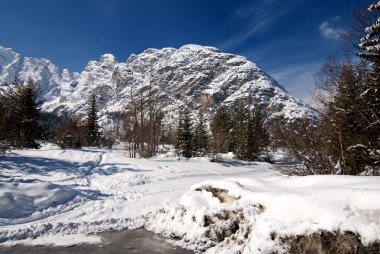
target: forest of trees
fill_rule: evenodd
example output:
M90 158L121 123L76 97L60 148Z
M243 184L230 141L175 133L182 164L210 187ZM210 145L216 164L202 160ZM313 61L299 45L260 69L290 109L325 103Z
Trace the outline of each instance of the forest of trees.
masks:
M213 114L205 116L200 113L196 114L187 107L181 110L177 123L163 123L164 115L156 87L148 83L145 90L129 91L129 106L115 118L116 131L111 135L101 128L97 96L93 93L88 100L86 115L69 115L58 116L53 113L40 112L42 102L37 84L30 78L22 82L16 79L12 84L3 86L0 92L0 152L4 153L10 149L39 148L39 140L53 142L64 148L79 148L83 146L100 147L111 147L116 139L125 143L126 152L133 158L140 157L147 158L155 156L162 149L170 145L174 146L179 157L209 156L213 162L220 160L219 154L231 152L240 160L253 161L267 159L269 150L282 149L286 151L290 161L302 162L296 167L289 167L292 174L379 174L380 168L380 5L372 5L366 10L356 10L354 17L352 30L343 37L345 52L343 56L329 58L316 74L316 89L314 96L319 106L319 116L313 119L306 117L292 123L284 119L273 119L265 122L265 112L242 105L223 105L215 109ZM115 73L115 79L119 83L125 81L120 73Z
M210 131L204 121L204 117L200 115L194 118L197 122L194 124L192 120L190 110L186 109L180 113L179 122L177 129L177 133L176 148L179 155L188 158L195 156L201 156L210 155L213 161L220 160L219 154L231 152L234 153L237 159L252 161L258 160L262 155L266 155L269 142L269 136L264 126L264 122L258 110L250 110L243 106L234 107L220 106L211 117L210 126Z
M303 119L299 122L288 125L280 122L272 124L271 131L275 144L279 147L285 148L292 157L303 162L304 166L301 173L306 174L376 174L380 174L380 39L380 5L372 5L366 10L355 10L352 29L342 39L347 53L342 57L329 58L316 74L316 87L315 98L320 108L320 114L317 120ZM300 173L299 167L296 173Z
M149 158L155 156L162 146L174 145L179 155L186 158L197 156L212 156L213 160L217 159L218 154L222 153L233 152L239 160L256 160L267 151L266 148L269 144L269 138L259 111L255 110L251 111L243 107L219 107L211 118L211 123L209 128L202 114L193 115L188 107L180 113L178 124L174 127L162 122L163 116L161 104L153 91L148 91L148 94L136 94L131 91L131 104L121 116L123 120L123 126L117 135L118 140L125 142L126 149L130 157L140 157ZM101 131L99 120L96 94L92 94L88 100L86 116L67 115L57 116L51 113L41 112L38 87L30 78L26 82L15 81L12 85L7 86L1 91L0 104L2 114L0 119L1 147L2 152L16 148L39 148L37 140L53 142L63 148L80 148L84 146L95 147L111 147L114 140Z

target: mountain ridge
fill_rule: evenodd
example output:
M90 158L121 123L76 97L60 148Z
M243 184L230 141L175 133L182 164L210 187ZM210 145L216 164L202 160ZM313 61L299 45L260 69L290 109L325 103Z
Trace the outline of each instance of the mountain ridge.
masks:
M16 77L24 80L29 77L36 81L41 87L41 95L45 102L42 106L43 110L60 114L73 113L81 115L85 114L88 99L92 93L97 94L102 122L106 120L110 113L123 111L130 106L133 97L144 96L145 100L150 93L154 93L156 98L163 104L162 108L167 118L178 118L178 109L188 106L196 112L201 111L207 114L212 113L218 105L235 105L240 104L258 108L264 112L268 118L282 117L292 121L305 115L311 117L317 113L313 108L292 96L273 78L245 57L223 52L214 47L189 44L179 48L147 49L139 54L133 54L124 62L119 62L115 56L109 53L101 55L99 60L90 60L82 72L71 72L67 69L61 69L46 59L40 58L23 57L9 48L0 47L0 83L9 83Z

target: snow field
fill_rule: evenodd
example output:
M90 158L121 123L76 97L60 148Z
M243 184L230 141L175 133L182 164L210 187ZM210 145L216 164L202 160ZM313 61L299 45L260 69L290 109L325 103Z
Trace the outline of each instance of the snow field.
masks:
M145 215L166 205L178 202L182 194L186 192L191 185L209 179L216 179L237 174L242 175L252 174L269 175L274 173L266 169L266 164L253 164L247 163L224 166L208 162L206 158L196 158L189 161L178 161L176 157L166 156L151 160L127 158L122 149L107 150L97 149L71 149L63 150L53 145L45 145L41 150L30 150L14 151L9 155L0 158L0 183L2 187L0 191L0 204L8 204L0 206L0 242L7 245L16 243L41 244L42 239L50 239L45 244L63 244L60 239L62 235L75 234L80 234L76 239L77 244L79 239L87 243L86 234L102 231L141 227L145 224ZM87 241L93 242L92 238Z
M193 250L205 250L209 253L251 253L286 252L286 247L281 242L282 237L314 233L321 230L332 231L349 231L359 234L364 245L380 240L380 177L328 176L288 177L277 172L272 165L265 163L236 161L231 159L231 154L226 155L224 163L211 163L205 158L195 158L188 160L180 160L169 154L152 159L130 159L120 147L113 150L97 149L71 149L63 150L53 145L45 145L39 150L21 150L0 158L0 245L25 244L70 245L83 243L98 243L102 239L90 233L140 227L169 236L176 236L179 240L174 243Z

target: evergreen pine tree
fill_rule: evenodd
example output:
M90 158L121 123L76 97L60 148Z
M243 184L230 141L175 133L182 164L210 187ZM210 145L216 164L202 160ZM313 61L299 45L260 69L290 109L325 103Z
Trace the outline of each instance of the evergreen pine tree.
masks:
M40 115L40 106L42 102L38 100L39 94L39 89L32 79L28 79L26 83L22 85L16 78L11 86L6 87L1 94L1 99L3 106L1 121L2 132L5 133L5 138L11 146L19 148L39 148L39 144L35 140L41 137L41 128L38 122L38 119Z
M212 137L212 148L214 154L220 153L224 153L232 151L233 144L232 139L233 135L230 134L232 129L231 124L232 123L231 118L231 113L229 109L224 106L220 106L222 107L218 107L212 119L211 125Z
M261 117L259 110L255 110L249 114L248 126L247 131L247 152L246 159L250 161L257 160L269 144L269 136L264 126L264 123Z
M242 107L238 107L235 111L233 126L234 139L236 144L234 148L234 153L238 159L252 161L257 160L269 143L269 136L267 132L264 127L264 124L261 118L260 113L257 109L251 112L247 109Z
M359 44L359 48L363 50L363 52L359 53L359 56L366 59L375 64L376 64L375 68L379 68L380 58L380 19L379 15L376 15L377 19L374 24L366 28L365 33L367 34L361 39L361 43ZM373 5L369 6L368 11L372 11L376 13L380 13L380 0L378 3Z
M368 154L371 154L372 160L376 161L370 166L378 169L376 170L380 170L380 152L379 154L380 146L380 0L378 3L370 6L368 10L376 14L377 20L365 30L366 34L361 40L359 47L362 51L359 55L362 58L368 60L371 64L371 70L367 82L364 83L364 92L361 94L362 100L365 103L363 108L362 115L365 122L365 127L367 143L366 148Z
M187 158L191 158L193 156L194 146L194 139L192 131L192 123L190 117L190 112L187 108L180 113L179 126L178 124L177 135L177 143L176 147L180 155L181 155Z
M209 149L208 146L208 139L207 128L202 114L200 113L198 117L198 122L195 127L194 140L194 148L196 155L201 156L203 156L207 154Z
M248 138L249 110L243 107L240 107L236 109L235 108L234 119L232 126L233 131L231 136L233 137L234 148L233 150L237 158L243 160L247 160L248 158Z
M3 153L8 152L6 151L10 149L10 145L7 139L6 131L5 115L6 108L2 97L0 97L0 113L1 111L0 118L0 154Z
M31 148L39 148L39 143L38 145L35 139L40 137L42 133L38 120L40 115L40 111L39 107L42 103L38 99L39 93L38 89L36 85L32 79L29 79L26 84L26 85L21 88L19 99L20 115L21 120L20 124L21 146Z
M86 132L87 145L90 146L99 146L100 144L100 134L99 130L100 128L98 122L98 110L96 102L96 98L95 94L92 94L89 101L89 106L87 111Z
M359 79L353 65L349 63L343 66L340 73L335 93L330 103L327 104L325 110L322 114L322 127L325 131L325 138L327 139L326 150L334 164L342 166L343 173L348 174L356 174L361 172L362 170L352 155L352 147L359 143L364 145L362 137L365 133L365 127L361 118L363 102L361 98L362 88Z
M362 113L365 115L367 122L368 136L372 136L371 145L377 147L375 148L380 149L380 0L378 3L370 6L368 10L377 14L377 20L365 30L366 34L361 40L359 47L362 51L358 55L362 58L368 60L371 64L371 70L367 81L364 85L366 89L362 94L363 100L366 104L365 111Z

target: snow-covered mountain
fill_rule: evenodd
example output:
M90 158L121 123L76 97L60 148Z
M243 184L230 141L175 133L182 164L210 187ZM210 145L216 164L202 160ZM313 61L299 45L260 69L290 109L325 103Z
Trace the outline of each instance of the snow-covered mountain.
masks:
M45 111L63 113L68 112L82 114L86 111L88 99L93 92L97 95L100 106L100 113L103 119L111 112L123 111L131 105L132 97L147 100L151 94L162 103L162 107L167 116L176 118L179 109L188 106L196 111L200 110L206 113L212 112L219 104L242 104L260 108L270 117L284 117L288 119L294 119L306 114L310 116L315 114L315 110L287 93L285 89L255 64L244 57L221 52L217 48L194 45L186 45L180 48L148 49L138 55L132 54L126 62L118 62L115 56L108 54L102 55L99 61L90 61L81 73L74 73L66 69L62 70L47 60L27 57L22 57L8 48L0 47L0 83L6 82L10 83L16 76L23 80L30 77L40 84L43 98L45 102L42 107Z
M66 69L62 70L48 60L43 58L41 59L29 57L24 57L8 48L0 46L0 84L6 83L11 84L16 77L20 80L25 80L30 77L39 84L43 98L47 103L61 96L62 88L67 86L77 79L79 75L78 73L73 73Z

